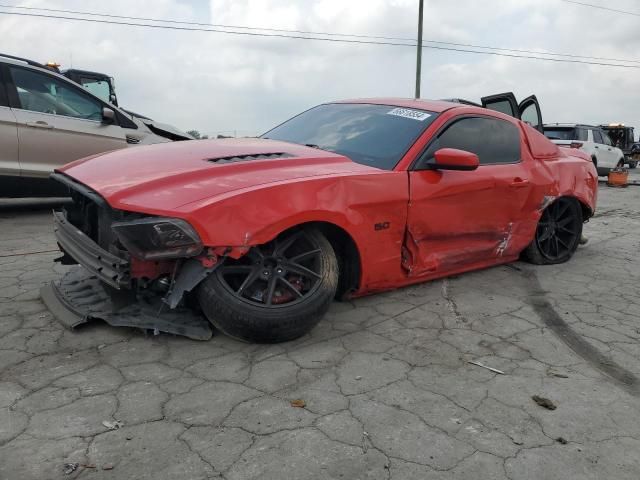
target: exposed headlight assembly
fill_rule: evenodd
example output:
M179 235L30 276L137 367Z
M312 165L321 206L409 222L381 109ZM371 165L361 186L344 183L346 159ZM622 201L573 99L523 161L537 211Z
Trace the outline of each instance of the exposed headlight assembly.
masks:
M179 258L195 256L202 252L203 246L197 233L189 223L180 219L156 217L150 217L138 220L123 222L116 222L111 225L113 230L124 247L134 256L143 260L149 260Z

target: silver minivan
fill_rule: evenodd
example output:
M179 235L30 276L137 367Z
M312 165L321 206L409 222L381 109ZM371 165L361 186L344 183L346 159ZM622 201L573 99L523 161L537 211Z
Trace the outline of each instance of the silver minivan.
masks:
M66 193L48 179L51 172L56 168L77 159L112 150L133 146L192 139L189 135L169 126L160 124L141 116L136 116L101 99L74 82L38 63L0 54L0 197L24 197L62 195Z

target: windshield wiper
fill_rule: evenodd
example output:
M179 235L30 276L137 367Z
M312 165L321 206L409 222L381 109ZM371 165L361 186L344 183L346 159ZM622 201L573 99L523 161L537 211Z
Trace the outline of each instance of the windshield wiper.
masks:
M312 144L308 143L304 145L311 148L320 149L321 149L321 147L315 144Z

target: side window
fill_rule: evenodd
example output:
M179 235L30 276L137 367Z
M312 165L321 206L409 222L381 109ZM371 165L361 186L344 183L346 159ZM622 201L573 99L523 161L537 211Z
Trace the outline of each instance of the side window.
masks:
M501 100L486 104L486 108L506 114L512 116L516 115L515 114L512 109L511 103L506 100Z
M600 131L601 130L594 130L596 129L592 130L594 141L594 143L601 144L605 143L604 142L602 135Z
M537 109L535 103L531 103L525 107L521 114L521 120L526 123L535 128L540 124L540 121Z
M431 160L436 151L442 148L453 148L467 151L477 154L481 164L491 164L516 163L520 161L521 149L521 140L519 128L507 121L482 117L469 117L458 120L437 136L428 149L426 153L427 160Z
M589 140L588 139L588 133L587 129L581 128L577 128L576 131L576 140L585 141Z
M10 72L16 87L21 108L25 110L71 117L88 120L100 121L102 117L102 103L82 93L82 91L51 76L43 73L17 67L10 67Z
M611 146L612 144L611 139L608 133L606 132L601 132L602 136L603 136L604 144Z

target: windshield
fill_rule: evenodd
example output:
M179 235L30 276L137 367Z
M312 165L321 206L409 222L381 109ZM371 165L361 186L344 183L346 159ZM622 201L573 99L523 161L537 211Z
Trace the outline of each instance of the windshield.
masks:
M266 133L261 137L282 141L311 146L347 156L355 162L391 171L421 134L437 117L437 113L385 105L357 104L324 104L311 109L295 117Z
M101 99L106 102L110 103L111 87L109 83L104 79L100 79L85 77L81 77L80 82L87 90Z
M557 128L544 128L544 135L548 138L552 140L577 140L578 136L575 128Z

